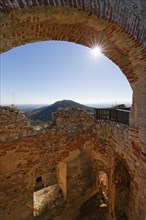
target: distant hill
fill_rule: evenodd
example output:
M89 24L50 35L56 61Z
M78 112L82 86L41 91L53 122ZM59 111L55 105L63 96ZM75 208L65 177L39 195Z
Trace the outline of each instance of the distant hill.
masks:
M25 105L21 104L23 105L20 104L15 106L22 112L26 112L36 110L36 109L44 107L46 105L32 104L23 104Z
M70 100L61 100L63 101L58 101L53 104L49 106L41 107L43 108L36 109L32 111L25 112L25 115L30 122L34 125L41 124L45 123L51 120L52 116L52 112L56 112L59 108L77 108L84 109L89 112L93 112L93 108L91 107L86 106Z

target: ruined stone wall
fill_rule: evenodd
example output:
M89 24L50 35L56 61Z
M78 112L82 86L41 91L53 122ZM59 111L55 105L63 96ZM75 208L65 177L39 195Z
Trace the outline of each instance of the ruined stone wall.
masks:
M37 131L29 129L27 135L24 137L22 136L17 139L14 137L9 138L9 134L5 140L1 135L0 154L0 169L1 187L2 193L0 198L1 200L1 215L4 219L3 214L6 213L6 219L11 219L13 215L13 211L17 212L14 208L17 199L18 206L20 209L19 205L25 209L28 209L28 207L32 206L32 201L31 203L36 177L42 176L44 183L44 187L49 186L57 183L57 163L67 157L71 151L82 148L83 143L90 139L90 133L92 133L88 131L92 128L87 127L84 131L82 126L72 126L64 128L55 125L51 128L42 129L41 131ZM3 120L4 125L9 119L9 122L12 122L13 118L10 111L7 115L7 119ZM17 130L18 122L16 116L16 120L13 124L14 130ZM3 130L4 134L9 130ZM5 114L5 110L0 113ZM24 117L19 113L20 117ZM19 121L19 125L21 124ZM12 206L11 201L13 204Z
M70 42L74 42L92 48L98 44L102 47L103 53L120 67L122 71L128 80L133 90L133 101L132 110L130 116L130 127L138 131L141 141L142 152L146 154L146 137L145 133L146 129L146 120L143 119L146 117L146 87L145 60L146 56L145 49L145 34L146 20L144 11L146 3L142 0L127 1L127 0L119 1L121 0L87 1L88 0L80 1L60 1L56 0L52 1L41 1L5 1L0 4L1 14L0 25L2 41L0 47L1 52L4 52L14 47L33 42L52 40L62 40Z
M0 126L1 124L0 131L0 142L5 141L9 139L20 139L21 137L26 135L26 132L28 135L28 124L27 120L24 115L20 114L20 112L16 109L18 108L13 107L9 108L5 107L0 107Z
M28 43L47 40L64 40L81 44L92 48L96 43L103 44L103 53L119 66L127 78L133 90L133 104L130 116L130 128L108 123L95 123L93 119L85 116L74 119L69 122L71 115L66 114L68 120L56 118L56 125L38 131L29 128L24 117L17 112L1 111L0 120L0 186L1 190L0 199L1 218L5 220L16 219L28 219L29 214L32 215L33 206L32 197L36 179L37 177L42 176L45 188L58 182L57 165L60 161L68 164L69 169L73 167L69 152L82 151L91 158L91 170L99 170L98 165L102 169L106 171L109 179L109 219L114 219L114 210L116 187L115 188L114 173L116 160L124 160L131 178L129 210L129 219L136 220L144 220L146 216L146 187L145 185L146 169L145 165L146 161L145 156L141 153L141 149L146 155L146 119L146 85L145 62L145 29L146 21L144 12L146 3L142 0L137 0L129 1L125 0L121 1L106 0L102 1L77 1L54 0L52 1L11 1L0 1L1 18L0 21L1 39L0 51L4 52L14 47ZM97 188L96 177L96 171L93 175L89 176L93 181L93 191ZM69 177L70 186L74 185L74 178ZM80 178L76 178L78 183L84 177L83 172L81 172ZM67 186L67 194L74 192L68 192L69 186ZM85 197L80 203L85 202ZM80 159L78 164L82 165ZM88 184L90 189L92 184Z
M117 125L115 124L111 125L106 123L105 125L101 125L99 129L96 129L101 131L102 139L100 143L99 147L95 148L95 152L97 152L97 155L101 154L101 157L108 161L108 166L111 171L110 175L114 175L109 180L113 182L109 184L109 200L114 204L115 200L114 196L115 192L114 179L115 173L116 160L124 161L125 164L131 177L130 193L129 210L129 219L142 219L146 216L146 212L143 206L145 202L146 196L146 160L145 156L141 154L140 149L141 144L137 134L133 132L133 133L127 128L121 125ZM104 142L103 134L105 134L106 142L104 145L106 150L106 158L104 155L104 151L102 145ZM97 141L100 140L98 135Z
M100 122L95 122L92 116L81 110L61 110L54 115L54 125L46 128L39 131L33 130L31 134L25 120L22 120L23 127L25 123L27 132L24 136L20 136L16 139L14 135L9 138L3 138L8 130L4 126L0 141L0 186L1 190L0 199L0 217L5 220L16 219L27 219L32 216L33 206L33 201L32 201L35 182L37 177L41 176L44 182L45 187L53 185L58 183L58 166L59 162L65 163L67 167L66 179L67 195L66 199L72 210L72 216L80 210L72 208L77 207L74 202L71 208L71 198L78 201L78 208L98 190L96 179L98 171L105 171L108 177L109 187L108 197L109 201L109 219L114 219L114 212L115 196L116 192L115 188L115 169L117 160L124 161L131 179L130 190L129 215L129 219L136 220L144 220L146 216L145 203L146 205L146 160L145 156L141 154L141 144L139 140L139 136L133 135L135 132L122 125ZM8 121L13 124L14 130L22 125L20 122L18 127L18 118L22 119L23 115L19 112L7 111L7 115L6 119L4 116L6 112L2 111L3 125ZM62 218L68 217L68 213L66 210ZM72 186L77 186L77 190ZM11 115L15 115L14 119ZM80 165L77 168L76 164Z

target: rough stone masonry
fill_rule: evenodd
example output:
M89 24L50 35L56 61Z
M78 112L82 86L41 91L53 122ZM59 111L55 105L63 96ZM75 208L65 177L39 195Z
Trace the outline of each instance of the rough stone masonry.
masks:
M90 200L95 194L100 192L101 188L105 193L105 186L99 183L103 180L102 173L106 174L108 181L106 189L106 194L108 219L116 219L116 213L125 213L128 219L135 220L144 220L146 215L146 208L145 210L146 198L145 182L146 176L146 160L145 156L141 154L141 143L137 134L128 127L117 123L95 121L92 115L83 110L77 109L61 109L54 114L53 124L39 130L40 131L30 128L23 114L16 109L8 108L0 108L0 116L0 186L1 190L0 199L0 217L5 220L16 219L14 220L33 219L34 207L33 196L36 195L34 191L38 179L43 182L43 187L45 191L49 187L59 187L60 191L54 191L56 200L61 202L58 204L52 198L53 204L57 204L53 209L51 219L76 219L81 207L85 202ZM38 194L44 196L44 190ZM46 219L43 214L41 219ZM45 211L50 213L49 208Z
M0 27L1 31L0 34L1 38L0 51L4 52L15 47L28 43L49 40L62 40L77 43L91 48L98 43L98 44L102 45L104 54L110 59L117 64L130 83L133 93L133 102L130 117L130 127L138 133L140 138L142 150L141 151L146 155L146 119L146 91L146 53L145 49L146 45L145 31L146 27L146 16L145 14L146 2L142 0L135 0L131 1L125 0L91 0L93 1L85 0L80 1L76 0L69 1L65 0L54 0L20 1L14 0L4 1L0 0L0 14L1 12Z
M64 200L57 199L61 204L52 209L53 218L71 219L75 219L82 215L83 208L90 204L99 192L106 193L107 203L106 213L109 220L118 218L117 216L126 215L129 220L145 220L146 216L146 122L146 50L146 40L145 36L146 20L145 10L146 6L146 1L140 0L95 0L91 1L87 0L80 1L76 0L69 1L65 0L38 0L26 1L0 0L0 37L1 41L0 48L1 53L13 48L27 43L50 40L63 40L80 44L85 46L92 47L98 43L103 44L104 54L119 66L129 82L133 91L133 99L132 108L130 114L130 125L127 127L117 124L95 122L93 118L80 110L58 112L54 117L55 122L53 126L39 131L30 128L24 116L18 111L2 108L0 110L0 207L0 217L5 220L10 220L14 219L18 220L33 219L34 205L33 199L34 193L34 189L41 185L46 188L49 187L55 187L61 190L55 191L59 199L63 196ZM105 190L103 183L104 176L108 179ZM62 211L60 214L60 206Z

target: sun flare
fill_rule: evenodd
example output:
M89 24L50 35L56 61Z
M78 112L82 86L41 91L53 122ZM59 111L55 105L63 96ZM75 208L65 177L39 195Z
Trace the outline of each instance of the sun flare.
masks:
M97 46L93 48L92 49L92 53L94 56L98 56L101 55L102 52L101 47Z

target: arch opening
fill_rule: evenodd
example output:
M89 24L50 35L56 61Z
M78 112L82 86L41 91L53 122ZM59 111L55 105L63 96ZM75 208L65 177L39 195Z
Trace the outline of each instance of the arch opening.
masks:
M115 173L115 212L117 220L128 220L128 211L129 207L130 191L130 185L131 179L128 171L126 166L125 165L122 161L118 161L116 162Z
M108 220L108 210L106 206L103 206L103 197L98 193L93 196L81 206L79 214L76 219L77 220L89 220L87 219L95 220L93 219L100 220Z
M68 7L58 7L58 2L61 2L65 6L70 6L68 1L49 1L48 2L51 6L53 3L56 7L49 6L45 7L31 7L27 1L25 9L17 10L17 3L9 1L9 5L4 4L0 5L0 9L4 12L1 17L1 35L3 40L1 46L1 51L4 52L12 48L23 44L47 40L63 40L76 43L90 47L92 43L104 42L106 55L119 66L128 80L133 90L133 103L130 115L130 129L127 137L133 152L134 152L134 158L142 161L142 164L145 160L146 148L146 138L145 134L146 128L146 122L144 119L146 116L146 94L145 53L145 37L144 33L145 29L145 24L144 11L140 10L144 8L144 4L142 0L139 0L137 5L133 5L133 2L126 4L126 1L120 2L120 6L116 1L111 6L116 10L106 10L109 6L106 1L99 1L98 6L95 1L92 6L90 3L78 5L79 1L70 1L71 2L76 2L78 10ZM130 182L130 177L128 172L121 163L119 167L123 167L124 173L116 166L115 180L116 186L115 211L117 219L127 219L128 214L128 204L125 199L125 194L128 194L128 200L129 202ZM137 211L137 216L143 217L145 213L138 207L139 210L133 211L134 215ZM142 148L144 155L139 154L139 148ZM122 181L127 178L126 184ZM127 146L127 141L123 146ZM139 39L136 41L132 38ZM124 3L126 7L122 7ZM128 16L123 16L127 13ZM120 192L125 191L124 194Z
M106 10L107 5L105 4L100 5L100 1L99 4L96 8L102 8L102 10L92 11L91 8L87 9L90 4L84 8L77 5L73 9L74 5L68 5L69 7L58 7L58 5L52 3L47 6L48 4L43 7L33 7L29 8L30 4L26 3L26 8L18 5L14 5L7 10L2 10L4 13L2 14L1 23L2 28L1 32L3 40L1 47L1 53L22 44L47 40L63 40L76 43L90 47L94 45L103 43L105 47L104 52L107 57L108 57L119 66L125 75L133 89L133 101L132 110L130 116L130 127L136 130L139 130L139 136L141 140L143 154L146 150L145 146L146 140L145 133L146 123L143 119L146 114L146 110L145 108L146 104L145 93L140 93L140 89L145 90L145 82L146 82L144 73L145 59L145 52L142 46L131 37L127 32L127 30L135 37L135 30L131 32L131 26L127 27L126 26L124 31L121 27L122 16L119 20L109 19L109 15L106 14ZM145 44L143 39L144 31L144 23L138 23L139 27L141 30L141 37L138 33L138 38L144 47ZM141 1L139 1L140 8L136 7L138 10L143 9L143 5ZM130 12L132 5L126 5L127 11ZM114 18L123 15L118 13ZM74 9L79 7L80 10ZM87 11L93 12L88 14ZM118 7L117 3L114 7ZM6 4L4 9L8 7ZM17 10L17 9L22 7L22 9ZM123 0L123 7L125 3ZM141 97L139 100L139 93ZM103 15L101 16L95 16L97 15ZM62 5L66 6L66 4Z
M109 189L108 186L108 177L105 171L101 169L97 172L98 174L96 177L95 183L97 192L89 199L83 203L81 207L80 208L79 213L76 219L77 220L89 220L87 219L95 220L93 219L100 220L108 220L108 208L109 210L108 203L109 203L108 198Z
M15 50L1 57L3 58L2 76L2 103L5 100L10 103L14 102L12 99L12 94L15 94L15 104L34 104L49 105L59 100L71 100L94 107L102 106L109 107L120 104L130 105L132 100L132 94L130 86L127 80L120 69L104 55L93 59L91 50L86 47L66 42L51 41L42 43L29 45ZM21 84L23 79L24 86L20 88L19 82ZM8 80L12 78L11 73L13 71L13 80ZM58 65L55 64L57 59ZM61 54L63 50L65 54ZM20 66L18 63L19 58Z

